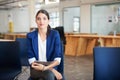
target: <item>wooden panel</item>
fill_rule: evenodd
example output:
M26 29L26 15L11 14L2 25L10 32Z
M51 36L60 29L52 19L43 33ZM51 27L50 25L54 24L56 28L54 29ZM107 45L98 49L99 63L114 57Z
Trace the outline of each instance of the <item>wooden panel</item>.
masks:
M66 37L66 40L67 42L65 46L65 55L75 56L76 54L77 45L78 41L78 38L70 37Z
M79 38L79 42L78 43L76 56L80 56L85 54L87 45L87 39L85 38Z
M22 34L24 33L6 33L8 34L4 34L4 39L16 40L14 39L18 38L26 38L26 33Z
M66 34L66 39L67 43L65 53L67 55L78 56L92 54L93 53L93 49L96 45L97 42L98 44L98 38L100 42L100 45L97 46L106 47L120 47L120 37L118 36L110 36L112 35L107 36L103 35L99 36L100 35L86 34L76 34L78 35L72 34Z
M86 56L87 55L93 54L93 49L96 45L97 43L97 39L89 39L88 42L86 50L85 54L86 52Z

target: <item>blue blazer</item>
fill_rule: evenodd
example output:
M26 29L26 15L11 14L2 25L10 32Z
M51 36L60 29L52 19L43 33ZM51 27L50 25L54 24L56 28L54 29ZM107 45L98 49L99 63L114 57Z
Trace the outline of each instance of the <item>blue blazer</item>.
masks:
M46 41L47 39L46 44L46 55L47 61L52 61L57 57L61 57L61 63L56 67L54 68L57 70L61 73L63 74L63 51L62 53L63 49L62 51L62 45L60 39L59 33L55 30L50 30L50 33L48 35ZM27 40L28 44L28 58L32 58L35 57L37 61L38 59L38 30L36 30L27 34L27 38L28 42Z

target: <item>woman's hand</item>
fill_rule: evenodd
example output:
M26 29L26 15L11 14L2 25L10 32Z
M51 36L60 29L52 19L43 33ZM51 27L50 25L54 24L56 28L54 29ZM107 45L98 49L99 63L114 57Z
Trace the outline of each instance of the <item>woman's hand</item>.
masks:
M58 80L62 80L62 77L61 72L60 74L57 70L53 69L52 70L52 71L57 79Z
M31 66L33 68L37 70L43 71L45 66L42 64L40 64L33 62Z

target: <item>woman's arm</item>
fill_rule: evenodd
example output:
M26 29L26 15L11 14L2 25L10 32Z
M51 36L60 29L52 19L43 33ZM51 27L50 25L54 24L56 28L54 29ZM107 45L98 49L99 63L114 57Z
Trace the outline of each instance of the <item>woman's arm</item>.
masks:
M59 63L58 61L54 61L50 64L51 65L45 66L42 64L41 64L34 62L32 63L32 67L37 70L43 71L47 70L51 70L54 74L58 80L62 79L62 77L61 73L60 73L56 70L52 67L54 67L60 64Z
M59 63L56 59L55 61L53 61L50 65L46 66L44 66L43 71L46 70L51 70L54 74L56 76L57 80L61 80L62 78L61 72L60 74L56 69L52 68L56 66L60 64Z

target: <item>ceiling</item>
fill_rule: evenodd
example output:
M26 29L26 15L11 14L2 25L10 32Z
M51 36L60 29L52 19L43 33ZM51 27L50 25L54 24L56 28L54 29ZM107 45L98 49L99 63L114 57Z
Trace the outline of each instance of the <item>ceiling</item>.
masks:
M3 10L8 9L6 10L13 8L19 8L28 6L28 0L0 0L0 10L3 9ZM42 1L42 2L46 0L37 0L35 1L39 3ZM62 1L71 1L69 0L59 0ZM52 1L57 1L55 0L49 0Z
M16 7L23 7L27 6L27 1L29 0L0 0L0 9L8 9Z

